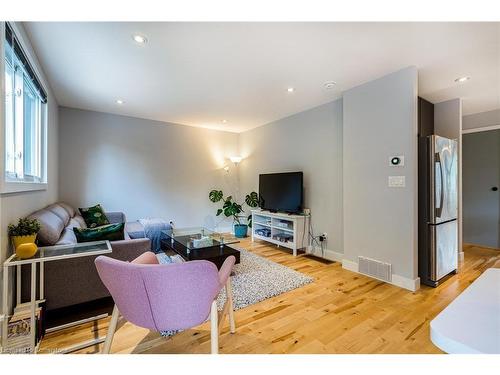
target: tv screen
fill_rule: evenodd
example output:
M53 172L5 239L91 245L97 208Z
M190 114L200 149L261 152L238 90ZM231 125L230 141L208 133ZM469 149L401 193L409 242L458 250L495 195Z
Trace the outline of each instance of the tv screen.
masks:
M259 187L260 207L263 209L273 211L280 211L290 213L298 213L302 212L303 198L303 172L291 172L289 173L259 174Z

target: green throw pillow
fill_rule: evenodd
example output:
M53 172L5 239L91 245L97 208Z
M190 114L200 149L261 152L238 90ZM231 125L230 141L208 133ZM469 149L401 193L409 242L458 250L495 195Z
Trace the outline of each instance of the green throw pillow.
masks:
M110 240L111 241L124 240L124 229L125 223L120 223L118 224L111 224L103 226L96 228L82 228L74 227L73 230L76 237L78 243L86 242Z
M100 204L91 207L85 208L78 208L88 228L95 228L101 226L110 224L110 223L103 210Z

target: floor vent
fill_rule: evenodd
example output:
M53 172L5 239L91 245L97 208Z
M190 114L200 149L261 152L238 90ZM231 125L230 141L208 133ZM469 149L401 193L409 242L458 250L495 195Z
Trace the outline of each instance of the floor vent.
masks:
M358 272L384 281L391 282L392 279L391 264L368 258L360 256L358 258Z

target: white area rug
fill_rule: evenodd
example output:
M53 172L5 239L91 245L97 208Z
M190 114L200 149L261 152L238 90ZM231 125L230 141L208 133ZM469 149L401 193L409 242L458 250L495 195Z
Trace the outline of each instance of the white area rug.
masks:
M312 282L313 278L296 271L290 268L274 262L243 249L236 248L240 253L240 263L235 265L233 269L234 274L231 278L233 293L234 308L237 310L264 300L303 286ZM226 297L223 290L217 299L218 309L222 310ZM162 336L171 336L177 332L162 332ZM180 262L178 255L171 257L173 262ZM159 257L161 263L163 263L163 258Z

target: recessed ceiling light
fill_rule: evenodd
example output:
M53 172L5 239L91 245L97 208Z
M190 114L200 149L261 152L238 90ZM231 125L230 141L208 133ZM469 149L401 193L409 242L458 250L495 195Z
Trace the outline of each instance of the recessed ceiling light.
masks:
M225 124L225 123L229 122L225 119L221 120L221 122Z
M132 37L135 42L139 44L143 44L147 43L147 39L146 37L139 34L136 34L132 36Z
M294 92L296 90L292 87L288 87L290 88L287 88L287 91L290 93Z
M469 80L471 78L466 76L464 77L460 77L456 79L455 78L455 82L459 83L463 83Z
M325 89L329 90L334 88L336 84L337 83L333 81L329 81L324 84Z
M120 105L124 104L124 101L120 99L116 100L116 102L119 106Z

